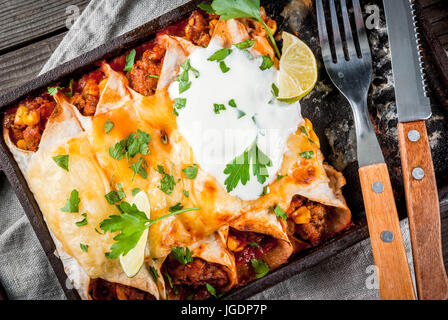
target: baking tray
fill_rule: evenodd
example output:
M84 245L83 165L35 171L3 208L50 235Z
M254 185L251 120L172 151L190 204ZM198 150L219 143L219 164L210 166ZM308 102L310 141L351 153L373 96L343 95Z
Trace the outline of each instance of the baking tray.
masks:
M307 7L311 0L273 0L261 2L268 14L278 22L279 30L285 30L296 33L312 48L318 61L320 72L319 82L312 93L302 100L302 113L312 121L321 140L322 150L328 161L344 173L348 184L343 191L353 215L354 226L349 230L312 249L303 252L291 258L288 264L243 287L234 289L222 299L245 299L274 285L336 254L368 237L368 232L359 184L356 157L352 155L355 146L352 138L353 122L349 105L344 99L332 86L323 68L317 35L315 11L314 7ZM0 97L0 113L29 95L37 92L56 82L68 79L70 74L81 74L92 70L97 67L96 62L102 59L108 59L123 53L127 50L151 39L156 32L164 27L184 18L205 0L193 0L101 46L59 66L14 90ZM386 72L391 74L390 58L380 50L388 46L385 25L380 27L369 31L375 70L372 92L370 96L370 104L382 108L375 108L370 111L377 116L373 118L376 129L383 132L379 139L388 164L397 201L400 217L405 218L403 195L396 137L392 135L397 122L390 118L385 125L377 114L394 112L393 105L394 98L392 85L384 81ZM5 144L2 134L0 141L0 170L4 172L14 189L21 204L68 299L80 299L77 291L73 289L64 271L62 263L55 254L55 247L38 205L12 155ZM448 210L448 190L442 182L447 183L445 178L448 174L448 162L446 158L448 147L448 139L443 131L442 142L433 149L433 154L440 190L442 210ZM446 126L445 118L437 117L436 121L428 124L429 134L441 131L440 126ZM374 4L380 8L382 17L384 17L381 1L361 1L363 6ZM300 14L293 13L295 8L301 8ZM390 109L383 109L388 104Z

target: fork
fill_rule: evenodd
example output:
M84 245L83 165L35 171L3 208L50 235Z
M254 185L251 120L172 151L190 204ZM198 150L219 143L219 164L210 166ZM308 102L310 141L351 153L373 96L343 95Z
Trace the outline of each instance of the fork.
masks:
M323 61L328 74L334 84L349 102L353 112L357 139L357 154L359 166L359 174L373 253L379 284L381 298L387 300L402 300L415 299L415 295L411 276L403 241L388 170L368 113L367 96L370 87L372 76L372 60L367 36L360 6L359 0L352 0L355 26L359 52L356 49L356 44L347 7L346 0L339 0L343 28L340 31L338 16L334 0L328 0L333 41L330 43L330 35L327 30L325 12L322 0L317 0L316 4L319 35ZM345 44L340 36L343 31L345 36Z

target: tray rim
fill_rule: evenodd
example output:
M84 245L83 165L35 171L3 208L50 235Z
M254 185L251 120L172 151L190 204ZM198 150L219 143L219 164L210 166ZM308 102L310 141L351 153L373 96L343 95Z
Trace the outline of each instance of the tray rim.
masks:
M177 21L191 12L205 0L189 0L188 2L167 12L162 15L75 58L70 60L10 91L0 97L0 118L3 118L3 112L6 108L52 83L63 79L74 73L82 72L93 67L96 62L108 57L118 56L119 52L134 47L140 43L146 41L160 29ZM248 298L312 267L323 261L368 238L368 227L364 217L350 229L316 247L296 255L286 264L265 276L244 286L233 289L221 298L225 300L240 300ZM15 160L1 135L0 142L0 171L4 173L14 190L53 269L66 296L70 300L79 300L80 296L77 290L70 285L70 281L59 258L56 253L56 247L36 200ZM448 210L448 197L440 204ZM448 196L448 187L446 191L439 192ZM358 212L360 216L365 216L364 212Z

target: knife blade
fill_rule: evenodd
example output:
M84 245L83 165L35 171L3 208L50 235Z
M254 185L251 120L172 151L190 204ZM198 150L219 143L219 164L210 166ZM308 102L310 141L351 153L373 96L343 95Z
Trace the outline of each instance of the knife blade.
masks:
M426 89L423 64L421 58L417 22L413 5L409 0L383 0L386 17L392 61L398 118L398 133L409 223L417 288L418 299L448 299L448 281L443 261L441 238L440 212L437 188L425 121L431 116L431 106Z

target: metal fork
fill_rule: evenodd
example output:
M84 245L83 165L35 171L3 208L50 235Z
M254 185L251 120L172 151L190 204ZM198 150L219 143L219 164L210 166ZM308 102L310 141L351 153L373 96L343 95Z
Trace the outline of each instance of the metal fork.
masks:
M360 6L359 0L352 0L354 19L359 50L359 56L356 49L355 38L352 32L350 19L345 0L339 0L343 28L340 31L338 16L334 0L328 0L333 41L330 43L324 8L322 0L317 0L316 4L320 42L324 64L333 83L348 100L353 111L357 140L357 153L359 165L359 174L374 258L379 282L381 299L415 299L414 289L404 246L389 175L385 161L369 116L367 104L367 95L370 87L372 76L372 60L367 36ZM341 35L342 31L345 36L345 49Z

